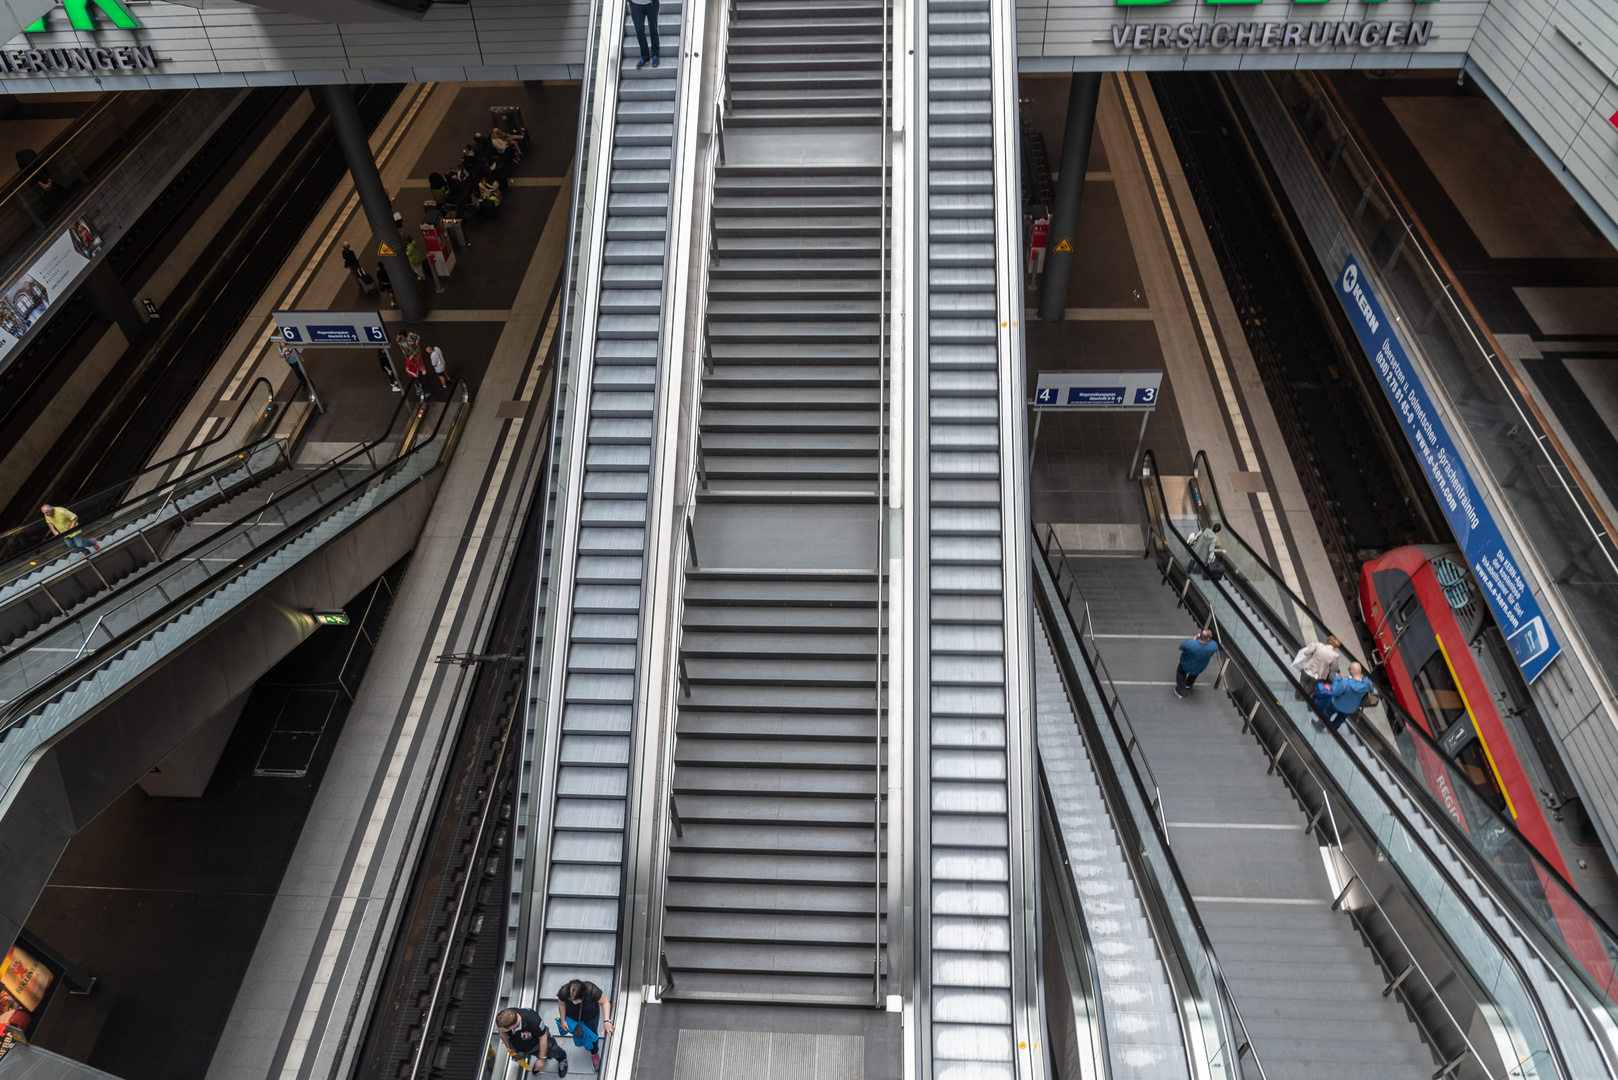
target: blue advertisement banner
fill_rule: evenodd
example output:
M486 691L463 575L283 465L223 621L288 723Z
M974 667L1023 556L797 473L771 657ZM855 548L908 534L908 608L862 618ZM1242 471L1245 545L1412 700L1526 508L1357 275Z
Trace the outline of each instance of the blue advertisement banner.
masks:
M1452 530L1526 680L1532 683L1561 651L1521 573L1449 433L1355 257L1350 254L1338 278L1336 293L1444 511Z

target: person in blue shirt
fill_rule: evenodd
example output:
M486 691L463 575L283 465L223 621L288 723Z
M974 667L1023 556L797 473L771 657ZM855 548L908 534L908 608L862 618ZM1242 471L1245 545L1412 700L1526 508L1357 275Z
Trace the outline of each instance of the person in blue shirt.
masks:
M1358 711L1363 700L1372 690L1371 682L1364 676L1361 664L1356 661L1350 663L1348 675L1335 677L1329 682L1318 682L1312 694L1312 701L1334 729L1340 728L1347 717Z
M1204 628L1196 637L1187 639L1179 645L1180 656L1176 671L1175 695L1183 699L1198 677L1207 667L1212 658L1219 650L1220 646L1213 638L1213 630Z

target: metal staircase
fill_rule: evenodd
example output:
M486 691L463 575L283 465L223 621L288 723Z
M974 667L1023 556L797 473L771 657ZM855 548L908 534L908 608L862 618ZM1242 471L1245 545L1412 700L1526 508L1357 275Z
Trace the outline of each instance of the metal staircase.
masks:
M662 929L666 1000L872 1006L883 992L886 898L883 794L885 675L878 548L883 483L885 173L872 136L882 118L886 6L878 0L803 6L768 0L738 0L729 26L724 123L730 156L716 167L709 238L703 382L696 434L699 483L685 583L671 808L676 824L668 848Z

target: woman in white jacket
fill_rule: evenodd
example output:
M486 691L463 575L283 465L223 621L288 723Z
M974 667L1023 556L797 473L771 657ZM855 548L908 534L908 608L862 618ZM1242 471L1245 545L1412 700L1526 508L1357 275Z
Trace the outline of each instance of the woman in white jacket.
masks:
M1291 664L1292 669L1302 675L1306 690L1312 689L1314 683L1329 680L1337 671L1342 643L1336 636L1331 635L1323 642L1315 642L1306 646L1298 652Z

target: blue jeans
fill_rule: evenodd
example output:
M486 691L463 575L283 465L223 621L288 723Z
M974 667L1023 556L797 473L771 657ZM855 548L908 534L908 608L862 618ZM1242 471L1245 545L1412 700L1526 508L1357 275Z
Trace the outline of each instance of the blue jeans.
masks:
M657 19L659 8L659 0L643 4L631 1L628 5L634 26L641 60L648 60L653 56L660 56L660 43ZM648 22L650 34L650 48L648 51Z
M575 1046L582 1047L593 1053L596 1049L600 1038L599 1033L578 1021L568 1018L557 1021L563 1030L563 1034L573 1034Z
M78 534L63 536L64 541L69 548L76 552L88 555L94 547L94 542L91 538Z

